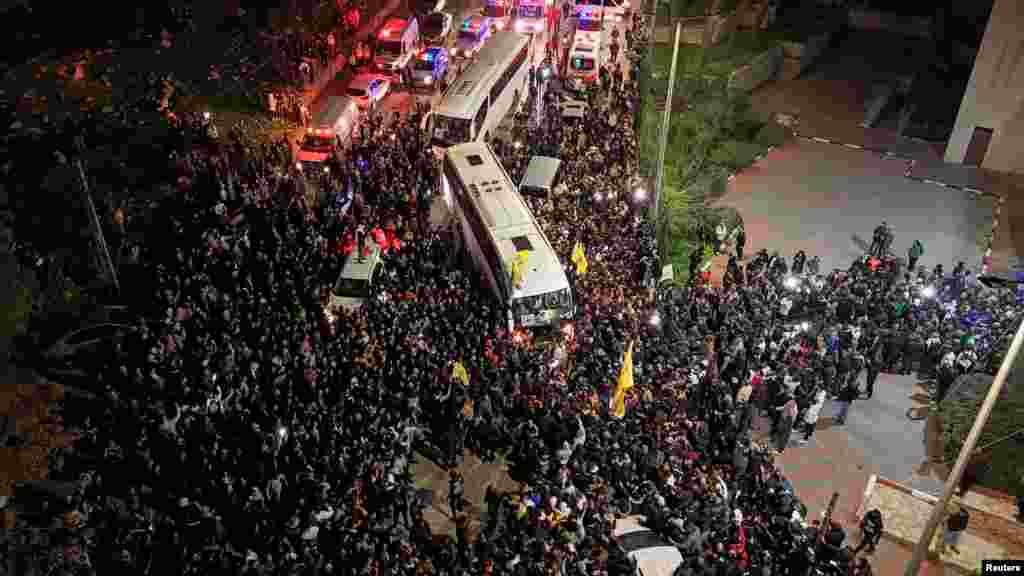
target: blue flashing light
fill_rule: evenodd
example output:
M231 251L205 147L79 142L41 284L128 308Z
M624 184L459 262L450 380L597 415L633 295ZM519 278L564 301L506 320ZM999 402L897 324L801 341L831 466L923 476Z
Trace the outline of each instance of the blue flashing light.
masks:
M434 50L426 50L421 56L421 60L428 62L433 62L435 57Z

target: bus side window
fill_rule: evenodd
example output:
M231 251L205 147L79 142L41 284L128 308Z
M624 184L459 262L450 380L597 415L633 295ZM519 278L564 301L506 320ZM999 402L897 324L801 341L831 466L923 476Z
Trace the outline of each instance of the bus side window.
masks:
M479 139L482 131L488 108L488 102L485 97L479 108L474 120L474 131L473 138L474 140Z

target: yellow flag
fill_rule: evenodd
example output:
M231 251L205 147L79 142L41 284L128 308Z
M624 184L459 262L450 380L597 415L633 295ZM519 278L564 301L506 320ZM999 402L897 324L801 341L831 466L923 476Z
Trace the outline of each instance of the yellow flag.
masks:
M469 382L469 377L465 367L460 361L456 361L453 366L452 377L458 381L462 383L463 386L468 386Z
M576 266L577 275L585 275L588 269L589 265L581 242L577 241L573 251L571 260Z
M513 286L519 286L522 284L527 267L529 256L529 252L525 250L518 252L511 263L511 268L512 282Z
M622 418L625 414L625 395L628 390L632 389L634 385L633 374L633 343L631 340L624 354L623 362L618 379L617 385L612 396L610 406L610 411L613 416L617 418Z

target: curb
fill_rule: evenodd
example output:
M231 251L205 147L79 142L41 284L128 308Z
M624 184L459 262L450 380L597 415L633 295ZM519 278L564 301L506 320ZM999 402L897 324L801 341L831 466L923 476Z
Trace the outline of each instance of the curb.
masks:
M984 197L996 198L996 202L993 212L992 235L983 251L981 271L983 275L989 273L991 266L992 249L998 228L1004 198L974 187L951 184L933 179L914 176L913 171L918 160L901 154L879 148L867 147L857 144L845 143L827 138L815 136L807 136L794 131L795 136L804 141L841 146L848 149L861 150L877 154L883 158L901 160L908 162L907 168L904 172L904 178L909 180L932 185L942 188L955 190L969 193L977 198Z
M736 172L731 173L727 178L727 182L733 182L737 176L754 165L760 162L766 158L776 147L771 146L762 154L756 155L751 165L743 169Z
M807 136L794 131L796 137L805 141L834 145L855 150L861 150L877 154L883 158L907 161L909 164L907 169L904 173L904 177L911 180L934 185L944 188L948 188L972 193L979 196L988 194L983 190L968 186L963 186L915 176L912 173L917 160L909 156L884 149L848 143L816 136Z

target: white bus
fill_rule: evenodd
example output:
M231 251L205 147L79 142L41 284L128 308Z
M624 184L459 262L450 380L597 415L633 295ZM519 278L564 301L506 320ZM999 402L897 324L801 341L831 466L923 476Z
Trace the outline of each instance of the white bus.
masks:
M528 94L530 40L528 36L510 31L501 31L495 33L479 52L469 68L450 84L434 114L434 127L432 133L432 141L436 146L445 147L457 144L482 140L498 127L513 107L517 109L525 100Z
M442 173L442 192L460 221L462 242L498 299L507 304L509 329L517 327L529 328L559 325L574 318L575 307L565 271L557 255L488 143L474 142L452 146L445 151ZM512 263L521 251L528 251L527 265L518 285L512 285Z

